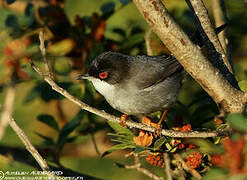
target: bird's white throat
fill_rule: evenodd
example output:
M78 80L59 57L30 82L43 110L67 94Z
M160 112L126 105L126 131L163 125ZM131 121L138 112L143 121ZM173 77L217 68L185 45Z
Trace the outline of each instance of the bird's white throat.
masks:
M112 85L107 83L107 82L97 79L91 79L91 81L93 84L96 90L101 94L107 99L108 99L112 98L109 96L113 96L115 89L116 88Z

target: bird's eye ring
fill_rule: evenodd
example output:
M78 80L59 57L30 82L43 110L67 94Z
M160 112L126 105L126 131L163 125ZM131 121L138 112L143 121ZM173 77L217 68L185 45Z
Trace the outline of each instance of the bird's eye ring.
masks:
M106 79L108 77L108 73L106 72L103 72L99 73L99 78L102 79Z

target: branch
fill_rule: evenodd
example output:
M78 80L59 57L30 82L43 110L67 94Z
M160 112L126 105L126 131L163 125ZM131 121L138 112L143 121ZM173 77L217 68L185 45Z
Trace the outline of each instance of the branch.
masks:
M165 168L165 171L167 176L167 180L172 180L173 179L171 174L170 161L169 154L168 153L164 153Z
M52 88L54 90L62 95L72 102L79 106L82 109L97 115L110 121L111 122L120 123L120 118L105 112L106 111L99 110L93 107L92 107L76 98L73 96L67 91L56 84L53 79L52 79L48 76L43 74L38 67L36 67L32 62L31 64L32 66L35 71L40 74L43 78ZM191 137L200 138L204 138L222 136L228 136L230 132L226 131L219 131L201 132L197 131L187 132L179 132L171 130L167 130L163 129L162 130L161 134L165 136L171 137L184 138L193 138ZM155 132L155 128L146 125L141 123L134 122L130 120L126 120L126 125L131 128L135 128L140 129L151 132Z
M13 112L13 108L15 99L15 88L12 86L8 86L6 92L7 90L5 97L5 101L4 103L2 112L0 118L0 140L2 139L4 135L9 122L9 117L11 117Z
M202 176L194 169L193 169L185 163L185 162L179 154L174 154L174 158L181 163L182 166L184 170L185 170L191 174L191 175L197 179L200 179L198 180L202 179Z
M146 175L152 179L157 180L164 180L164 178L156 175L147 169L146 169L142 167L141 166L140 160L138 156L139 155L134 155L135 162L134 165L124 165L117 163L116 164L117 166L121 168L132 169L136 169L137 171L142 173Z
M223 24L228 24L228 19L226 14L226 10L224 2L224 0L212 0L212 8L215 21L215 26L217 27ZM233 67L232 56L232 50L230 40L230 36L229 27L226 27L226 29L222 31L224 32L218 34L219 40L225 52L228 57L229 62Z
M227 112L242 112L244 108L244 104L242 102L243 92L235 88L231 85L229 83L222 74L219 69L215 68L204 56L201 51L199 47L192 43L188 36L184 33L169 14L167 10L164 6L160 0L133 0L133 1L140 12L152 28L153 30L160 38L169 50L185 69L202 87L213 99L216 103L221 105L223 109Z
M196 24L199 26L199 30L202 31L204 31L208 39L216 50L218 52L221 54L225 65L226 65L228 69L232 74L232 68L228 60L225 52L221 45L217 35L215 32L214 28L209 18L207 10L202 0L186 0L187 3L193 12L194 12L197 22ZM219 59L214 59L214 61L217 61ZM206 44L207 46L207 43Z
M120 123L120 118L113 115L109 114L104 111L96 109L97 108L92 107L73 96L67 91L56 84L55 82L49 74L51 74L50 72L46 72L45 74L32 62L31 61L31 65L34 70L51 86L51 88L65 97L69 100L77 105L82 109L97 115L106 119L109 121L113 122ZM171 137L184 138L193 138L191 137L198 138L204 138L222 136L227 136L229 135L229 131L221 131L201 132L196 131L188 132L179 132L171 130L168 130L162 129L161 134L165 136ZM156 130L154 127L148 126L142 123L140 123L134 122L130 120L126 120L126 125L131 128L135 128L140 129L151 132L155 132ZM41 44L45 44L43 43L44 41L43 36L40 36L42 41ZM47 66L48 65L46 60L44 59L45 66ZM44 46L40 46L41 50L43 52L42 48L46 48ZM45 69L49 71L49 67Z
M45 171L49 170L49 168L46 162L41 156L36 149L29 140L28 138L22 129L20 128L12 117L8 117L9 121L9 124L21 140L25 146L27 150L31 153L34 158L38 163L43 171Z
M153 51L151 45L151 41L152 29L150 28L145 34L145 41L147 53L147 55L152 56L153 56Z

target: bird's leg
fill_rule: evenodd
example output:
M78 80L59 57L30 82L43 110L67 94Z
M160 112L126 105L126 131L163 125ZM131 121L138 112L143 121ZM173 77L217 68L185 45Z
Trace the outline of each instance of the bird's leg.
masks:
M127 114L123 114L120 118L120 125L124 127L127 127L126 122L126 121L128 117L128 115Z
M160 119L158 123L157 122L157 127L155 133L157 135L161 136L162 125L162 121L163 122L165 117L166 117L168 110L166 109L165 108Z

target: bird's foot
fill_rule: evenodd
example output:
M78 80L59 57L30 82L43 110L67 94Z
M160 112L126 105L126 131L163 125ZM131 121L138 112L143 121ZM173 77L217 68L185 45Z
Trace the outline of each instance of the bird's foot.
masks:
M123 127L127 128L126 121L128 117L128 115L127 114L123 114L120 118L120 125Z
M158 123L153 123L150 118L146 117L147 116L142 117L142 123L147 125L150 126L154 127L155 128L154 137L156 138L160 136L161 136L162 128L162 123L164 119L165 118L167 113L167 109L164 109L164 111Z
M145 116L143 117L142 118L142 123L155 128L154 137L156 138L162 135L161 134L162 127L161 123L157 122L159 123L153 123L150 118L149 118Z

